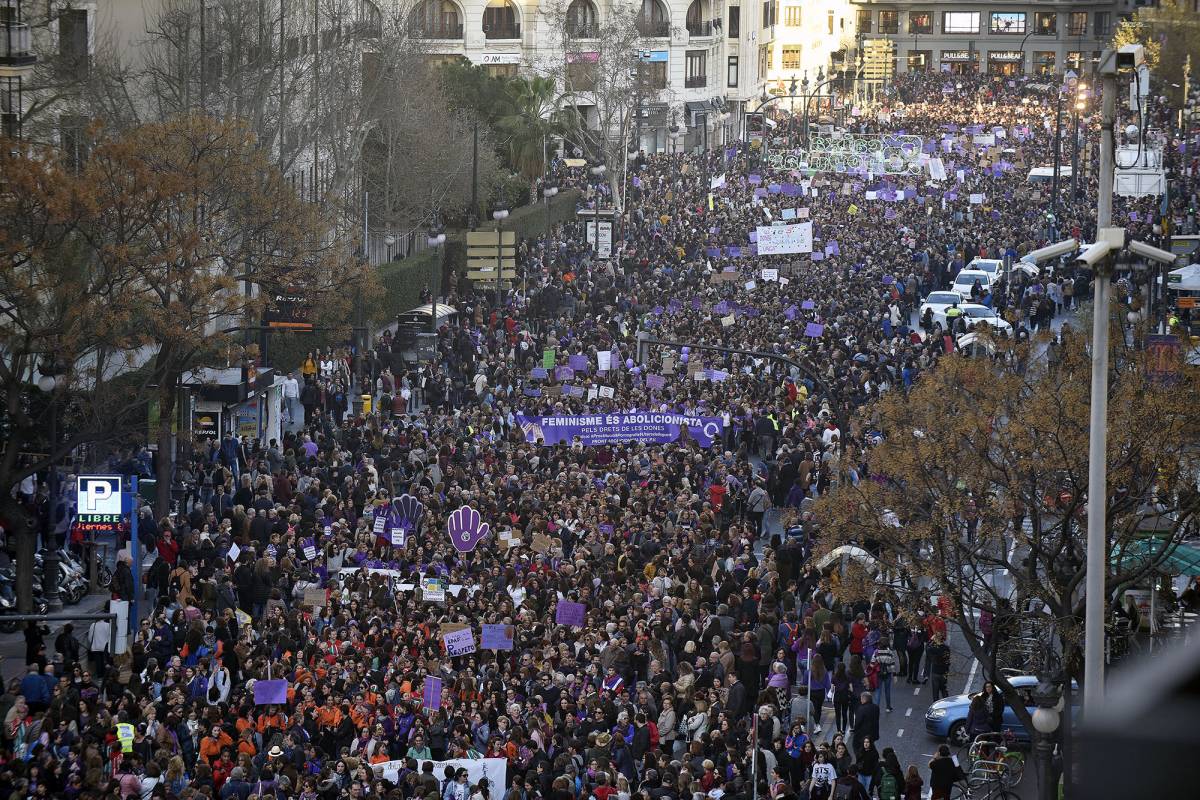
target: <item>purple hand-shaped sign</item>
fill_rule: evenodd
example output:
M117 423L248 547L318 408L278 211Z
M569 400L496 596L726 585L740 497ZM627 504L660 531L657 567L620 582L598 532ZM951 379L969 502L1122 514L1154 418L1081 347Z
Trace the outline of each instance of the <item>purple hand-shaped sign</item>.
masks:
M472 551L475 547L490 531L489 524L481 521L479 512L473 508L465 505L451 513L447 521L447 529L452 543L456 550L464 553Z

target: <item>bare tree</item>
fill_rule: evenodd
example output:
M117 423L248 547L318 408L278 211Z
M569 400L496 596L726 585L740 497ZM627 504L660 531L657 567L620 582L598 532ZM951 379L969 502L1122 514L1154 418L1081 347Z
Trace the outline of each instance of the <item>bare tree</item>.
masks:
M553 78L560 91L559 105L566 136L591 156L602 160L608 168L608 178L615 203L619 208L622 166L634 141L635 115L640 104L654 100L661 91L650 86L641 67L648 41L643 31L648 29L639 4L611 5L601 25L586 10L591 3L555 0L538 8L549 29L549 41L534 69L539 73Z

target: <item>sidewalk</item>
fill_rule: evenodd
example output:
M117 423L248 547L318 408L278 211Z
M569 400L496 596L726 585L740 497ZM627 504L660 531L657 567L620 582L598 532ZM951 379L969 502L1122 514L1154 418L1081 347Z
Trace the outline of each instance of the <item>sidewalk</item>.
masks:
M12 678L22 678L27 672L25 658L25 640L23 629L13 633L0 635L0 671L5 687ZM108 592L87 595L76 605L65 606L61 615L103 613L111 596ZM51 632L44 637L47 657L53 662L57 657L53 642L67 622L56 621L47 623ZM77 639L83 644L91 620L74 622L74 632ZM86 645L81 645L81 652L86 653L87 649Z

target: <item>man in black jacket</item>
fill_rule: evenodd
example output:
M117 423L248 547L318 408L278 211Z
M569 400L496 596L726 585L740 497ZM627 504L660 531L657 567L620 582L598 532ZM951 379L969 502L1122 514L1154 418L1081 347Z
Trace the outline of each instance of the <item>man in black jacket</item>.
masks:
M879 737L880 712L878 707L874 702L870 692L863 692L860 698L860 703L854 714L854 749L861 759L862 743L865 738L869 737L872 742L877 741Z

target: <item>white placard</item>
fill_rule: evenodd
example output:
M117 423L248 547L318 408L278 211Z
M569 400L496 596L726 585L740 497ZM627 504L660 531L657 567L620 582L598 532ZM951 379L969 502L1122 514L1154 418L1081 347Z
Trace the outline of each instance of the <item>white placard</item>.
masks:
M612 359L610 351L597 351L597 359L598 371L604 372L610 370Z
M757 285L755 281L751 280L744 284L744 289L747 291L752 291L756 289Z
M929 170L931 179L940 181L948 179L944 163L941 158L934 158L929 160Z
M810 221L796 224L779 226L756 226L758 255L801 253L812 253L813 225Z
M735 323L735 314L729 314L721 320L723 327L732 327Z
M765 268L761 270L761 278L765 281L771 282L779 280L778 269L770 268Z
M984 194L980 193L972 193L969 197L969 203L973 205L978 204L982 204L984 201Z
M233 543L230 547L228 551L228 557L231 562L236 562L241 552L241 549L237 543Z
M613 398L615 393L613 387L603 386L599 388L599 396L603 398Z

